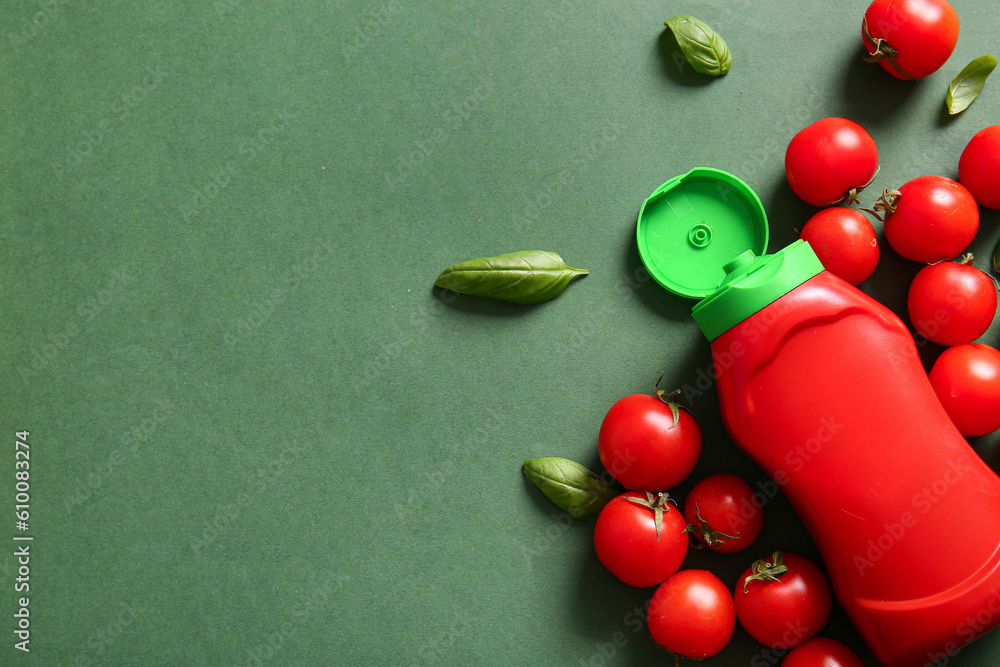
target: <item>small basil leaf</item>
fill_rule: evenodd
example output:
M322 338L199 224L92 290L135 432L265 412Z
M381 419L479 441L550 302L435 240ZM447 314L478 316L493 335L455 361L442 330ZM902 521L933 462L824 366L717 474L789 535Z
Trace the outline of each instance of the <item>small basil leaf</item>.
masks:
M702 21L687 15L678 15L669 19L664 23L673 31L682 52L695 70L700 73L717 76L724 75L729 71L732 63L732 57L726 43L715 31Z
M616 491L605 483L600 477L582 465L567 459L554 457L524 460L523 469L528 478L540 488L544 494L558 506L575 518L589 520L596 519L604 505L617 495Z
M993 269L995 273L1000 274L1000 242L994 250L992 257L992 261Z
M435 282L436 286L466 294L496 298L516 303L529 304L546 301L560 294L574 277L588 274L587 270L574 269L566 265L558 254L542 251L520 251L489 258L475 259L453 265L442 271Z
M946 98L946 104L950 114L957 114L966 109L976 98L983 87L987 79L999 63L993 55L985 55L972 60L951 82Z

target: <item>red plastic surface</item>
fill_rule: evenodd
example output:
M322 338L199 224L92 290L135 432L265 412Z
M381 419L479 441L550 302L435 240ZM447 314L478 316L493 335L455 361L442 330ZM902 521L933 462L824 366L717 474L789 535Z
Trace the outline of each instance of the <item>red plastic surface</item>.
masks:
M970 642L1000 622L1000 479L979 457L949 419L932 390L911 335L895 313L825 270L713 341L712 348L724 421L731 436L780 486L806 524L821 552L837 597L877 658L886 666L917 666L932 662Z

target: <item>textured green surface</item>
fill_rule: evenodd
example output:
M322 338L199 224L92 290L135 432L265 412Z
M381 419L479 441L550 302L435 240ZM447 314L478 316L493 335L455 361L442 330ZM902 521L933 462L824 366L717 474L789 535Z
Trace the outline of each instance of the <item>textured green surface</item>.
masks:
M759 193L771 220L771 251L788 243L813 209L795 199L782 177L783 148L796 130L825 115L845 115L865 125L880 146L882 168L874 191L926 173L956 174L959 152L975 131L1000 120L1000 88L989 83L967 112L945 121L944 96L952 76L996 41L996 5L986 0L955 2L963 23L960 45L945 69L914 85L860 62L861 3L696 0L683 6L657 3L314 2L84 2L0 3L0 229L2 233L0 324L5 389L0 394L0 427L8 446L0 460L0 536L13 536L13 432L29 428L32 453L31 655L13 650L13 548L0 549L0 663L52 665L660 664L664 661L631 611L652 593L626 588L602 569L591 548L591 524L566 525L519 469L524 458L561 455L597 469L596 433L606 408L624 394L647 391L662 369L665 383L709 389L690 403L705 432L705 456L679 496L704 474L729 470L760 486L766 480L725 436L708 376L708 347L688 314L692 303L663 291L640 271L633 226L642 200L666 179L703 164L734 172ZM454 262L528 248L548 249L592 273L550 303L531 307L442 294L431 286L439 271ZM790 506L779 496L768 503L766 531L747 555L691 554L686 567L712 567L731 586L748 563L779 548L817 555ZM724 35L735 59L729 75L715 80L691 72L662 21L680 12L700 17ZM883 262L864 287L901 313L907 284L919 267L883 249ZM739 629L730 648L704 665L775 664ZM995 664L1000 658L1000 633L960 653L951 666ZM1000 216L990 211L973 248L984 262L1000 236ZM860 649L860 641L838 609L827 632ZM997 436L975 442L989 463L1000 466ZM996 324L982 341L1000 345ZM922 347L928 364L941 348Z

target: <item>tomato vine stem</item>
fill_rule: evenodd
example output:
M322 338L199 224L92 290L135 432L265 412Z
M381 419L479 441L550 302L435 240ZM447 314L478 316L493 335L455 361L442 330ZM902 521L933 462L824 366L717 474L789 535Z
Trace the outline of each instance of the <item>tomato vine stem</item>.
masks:
M840 200L831 203L830 205L850 206L856 204L860 205L860 200L857 195L873 183L880 170L880 166L878 164L875 170L868 182L863 185L850 188Z
M744 579L744 593L746 593L750 582L754 580L764 582L769 582L780 581L780 576L788 572L788 568L783 563L783 557L781 551L777 551L772 555L770 564L766 559L760 559L754 562L751 568L751 574Z
M627 495L623 496L624 500L646 507L654 512L654 523L657 542L659 539L660 530L662 526L662 519L664 511L670 511L670 505L677 503L665 492L659 492L655 497L650 491L644 491L646 498L644 499L632 497Z
M902 194L899 190L884 188L882 193L876 200L872 209L862 207L859 209L870 214L880 221L884 223L889 216L895 212ZM879 213L885 211L884 215Z
M709 522L703 519L700 514L700 510L697 503L695 503L696 514L696 518L700 525L688 524L682 532L701 536L702 540L697 540L693 548L701 549L707 546L719 546L723 544L723 540L736 540L741 538L741 533L738 532L736 536L728 535L714 529L710 526Z
M868 30L866 17L863 21L863 30L864 38L874 46L875 50L869 53L863 58L866 63L874 63L884 60L888 61L891 67L906 79L913 80L917 78L905 72L898 64L895 60L900 53L888 43L888 41L882 38L873 38Z
M680 406L676 399L682 391L678 388L671 392L665 390L659 389L659 384L663 377L664 373L662 372L658 379L654 384L654 395L670 408L673 416L673 424L666 430L671 430L678 425L680 415Z

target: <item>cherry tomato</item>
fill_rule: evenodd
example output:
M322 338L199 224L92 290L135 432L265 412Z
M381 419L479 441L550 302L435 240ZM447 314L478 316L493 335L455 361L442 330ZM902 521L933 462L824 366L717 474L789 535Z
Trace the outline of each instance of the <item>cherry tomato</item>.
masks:
M878 152L874 141L867 131L855 122L844 118L830 117L817 121L801 130L793 137L786 150L785 161L785 171L788 182L794 192L807 203L818 206L827 206L854 199L854 195L872 181L878 169Z
M915 79L924 77L939 69L950 57L957 43L959 32L959 20L955 9L945 0L876 0L866 10L862 27L863 44L869 53L868 62L877 62L888 72L898 79Z
M600 458L604 467L626 488L657 492L676 486L692 472L701 454L702 438L700 427L692 415L672 401L672 397L654 385L655 395L634 394L621 399L612 406L603 420L598 437Z
M799 236L808 242L822 263L825 269L853 285L858 285L872 274L878 262L879 254L878 242L874 228L869 220L859 211L844 207L833 207L821 211L808 219Z
M685 570L677 573L661 584L654 594L649 606L647 615L650 634L657 644L678 656L699 659L716 655L728 644L735 628L735 613L733 600L726 586L712 573L702 570Z
M740 622L750 635L759 642L774 649L788 649L799 645L820 631L829 619L832 607L832 595L828 581L820 569L809 560L797 554L776 552L769 558L756 561L739 579L735 592L735 609Z
M910 319L918 334L930 340L949 346L969 343L983 335L993 321L997 308L997 288L989 275L971 265L972 255L967 255L961 262L946 261L926 266L918 272L910 286L907 303Z
M979 211L975 200L966 188L951 179L934 175L915 178L902 185L898 191L890 191L881 197L888 202L884 227L885 238L893 249L902 256L915 261L928 263L956 257L967 248L975 236L979 225Z
M985 344L971 343L947 348L935 362L929 374L930 381L939 399L959 431L966 436L978 436L988 434L1000 428L1000 351Z
M841 642L825 637L816 637L805 642L791 651L781 663L782 667L864 667L863 663L857 654Z
M607 569L628 585L642 587L657 585L675 573L685 558L688 546L688 537L684 532L686 525L679 509L672 505L666 494L654 495L648 492L632 491L620 495L608 502L597 518L594 537L598 558Z
M763 512L750 486L738 476L724 473L710 476L697 483L687 495L684 514L688 525L687 531L695 535L699 541L715 551L726 553L733 553L747 548L758 538L763 526Z
M993 209L1000 209L1000 125L992 125L978 132L968 143L961 156L959 163L959 180L970 192L980 205Z

